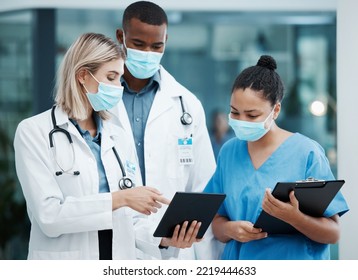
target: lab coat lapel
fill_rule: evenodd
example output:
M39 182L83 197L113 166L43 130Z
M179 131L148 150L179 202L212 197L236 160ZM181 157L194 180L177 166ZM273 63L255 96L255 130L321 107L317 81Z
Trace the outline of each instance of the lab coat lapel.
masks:
M119 135L119 128L115 125L114 125L107 121L104 121L103 124L102 132L101 145L102 154L105 154L107 151L113 149L111 148L115 146L115 141L118 141Z
M71 137L76 138L81 142L84 144L86 144L85 140L83 138L80 134L76 127L73 125L72 124L69 119L67 114L60 108L57 106L55 110L56 124L60 127L66 130L70 133Z
M155 119L162 114L168 110L173 106L174 102L172 96L167 92L160 90L158 90L155 97L148 117L147 124L149 124Z
M181 93L181 89L177 87L177 84L174 78L161 66L159 71L161 80L160 87L157 92L155 97L148 117L147 124L148 124L162 114L171 108L175 104L175 100Z
M113 118L109 121L111 122L118 126L122 127L127 133L127 136L129 140L130 138L134 144L134 140L132 132L131 124L130 124L126 109L124 105L123 100L121 100L118 104L118 105L108 111L112 114L111 118Z

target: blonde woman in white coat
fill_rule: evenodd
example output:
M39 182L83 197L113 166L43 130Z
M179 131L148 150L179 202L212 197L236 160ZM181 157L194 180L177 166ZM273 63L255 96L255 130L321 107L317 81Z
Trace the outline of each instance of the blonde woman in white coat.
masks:
M118 46L110 39L101 34L87 33L79 37L67 51L58 74L55 105L52 109L22 121L17 128L14 143L17 174L26 200L31 227L29 246L28 259L137 259L137 254L132 215L136 212L147 215L157 212L161 205L169 202L155 188L138 186L141 182L136 156L131 143L127 140L123 129L107 121L111 117L107 111L121 101L123 89L120 84L120 78L123 73L124 55ZM126 182L121 181L125 176Z

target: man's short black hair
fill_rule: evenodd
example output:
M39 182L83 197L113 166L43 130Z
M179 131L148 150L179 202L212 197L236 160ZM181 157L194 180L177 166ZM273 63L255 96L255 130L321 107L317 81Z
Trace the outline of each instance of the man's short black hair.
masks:
M164 24L168 25L168 21L167 16L164 10L158 5L148 1L140 1L130 4L125 10L123 16L122 27L125 29L129 23L129 21L133 18L139 19L141 22L146 23L152 25L160 25Z

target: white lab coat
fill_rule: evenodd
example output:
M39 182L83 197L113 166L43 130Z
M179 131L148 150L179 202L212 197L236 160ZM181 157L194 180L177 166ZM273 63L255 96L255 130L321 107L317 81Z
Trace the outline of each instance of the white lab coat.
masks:
M206 125L204 110L199 100L190 92L176 81L162 66L160 72L161 84L155 96L148 118L145 130L144 143L146 178L146 185L160 190L165 197L171 199L176 191L195 192L201 192L204 188L214 172L216 166L212 148ZM146 259L157 258L202 259L214 259L218 257L219 249L215 246L221 246L213 237L211 227L207 232L203 241L195 244L192 248L179 250L174 248L158 250L160 239L152 236L167 207L163 207L157 214L139 218L136 225L136 237L137 247L142 250L143 255L137 257ZM178 139L193 136L194 165L180 165L178 151ZM118 106L111 110L118 119L112 117L112 121L116 120L125 130L134 143L132 130L124 104L120 102ZM193 118L193 123L189 125L183 125L180 120L182 112L179 96L182 96L185 109ZM148 243L152 244L151 248L147 247ZM151 251L149 255L144 252Z
M80 175L64 174L56 177L55 172L60 170L56 165L49 143L49 133L53 128L50 110L25 120L20 123L17 129L14 142L17 174L26 200L28 212L31 223L31 230L29 246L28 259L99 259L98 240L98 230L113 229L113 259L136 259L136 254L132 215L134 211L126 207L113 211L111 193L99 193L99 181L96 161L90 149L74 125L70 122L66 113L57 107L55 113L58 126L67 130L72 137L75 154L75 164L72 172L76 170L80 171ZM136 154L126 140L122 129L104 120L101 144L101 155L111 192L118 190L118 183L122 175L121 170L111 147L115 146L124 165L127 159L136 165ZM62 167L70 166L72 154L67 138L61 133L55 133L54 137L58 160ZM141 181L140 176L136 180Z

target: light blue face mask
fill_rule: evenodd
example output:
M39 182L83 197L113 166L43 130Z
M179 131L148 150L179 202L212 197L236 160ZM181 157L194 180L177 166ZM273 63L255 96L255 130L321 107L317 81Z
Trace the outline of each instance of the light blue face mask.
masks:
M94 79L98 82L98 92L96 93L90 93L84 85L83 83L83 85L87 92L86 95L93 109L98 112L99 111L108 110L112 108L122 99L123 93L123 88L124 87L111 85L100 82L89 72Z
M266 119L262 122L253 122L237 120L232 118L231 117L229 113L229 120L228 122L231 127L235 133L236 137L240 139L240 140L249 141L251 142L256 141L262 138L270 129L273 123L273 118L271 121L270 125L268 125L266 129L265 124L274 111L274 109L273 109Z
M125 35L123 30L123 42L127 52L125 63L126 67L133 76L138 79L146 79L151 77L159 70L161 58L162 58L164 51L162 53L147 51L142 51L130 48L127 47L125 41Z

